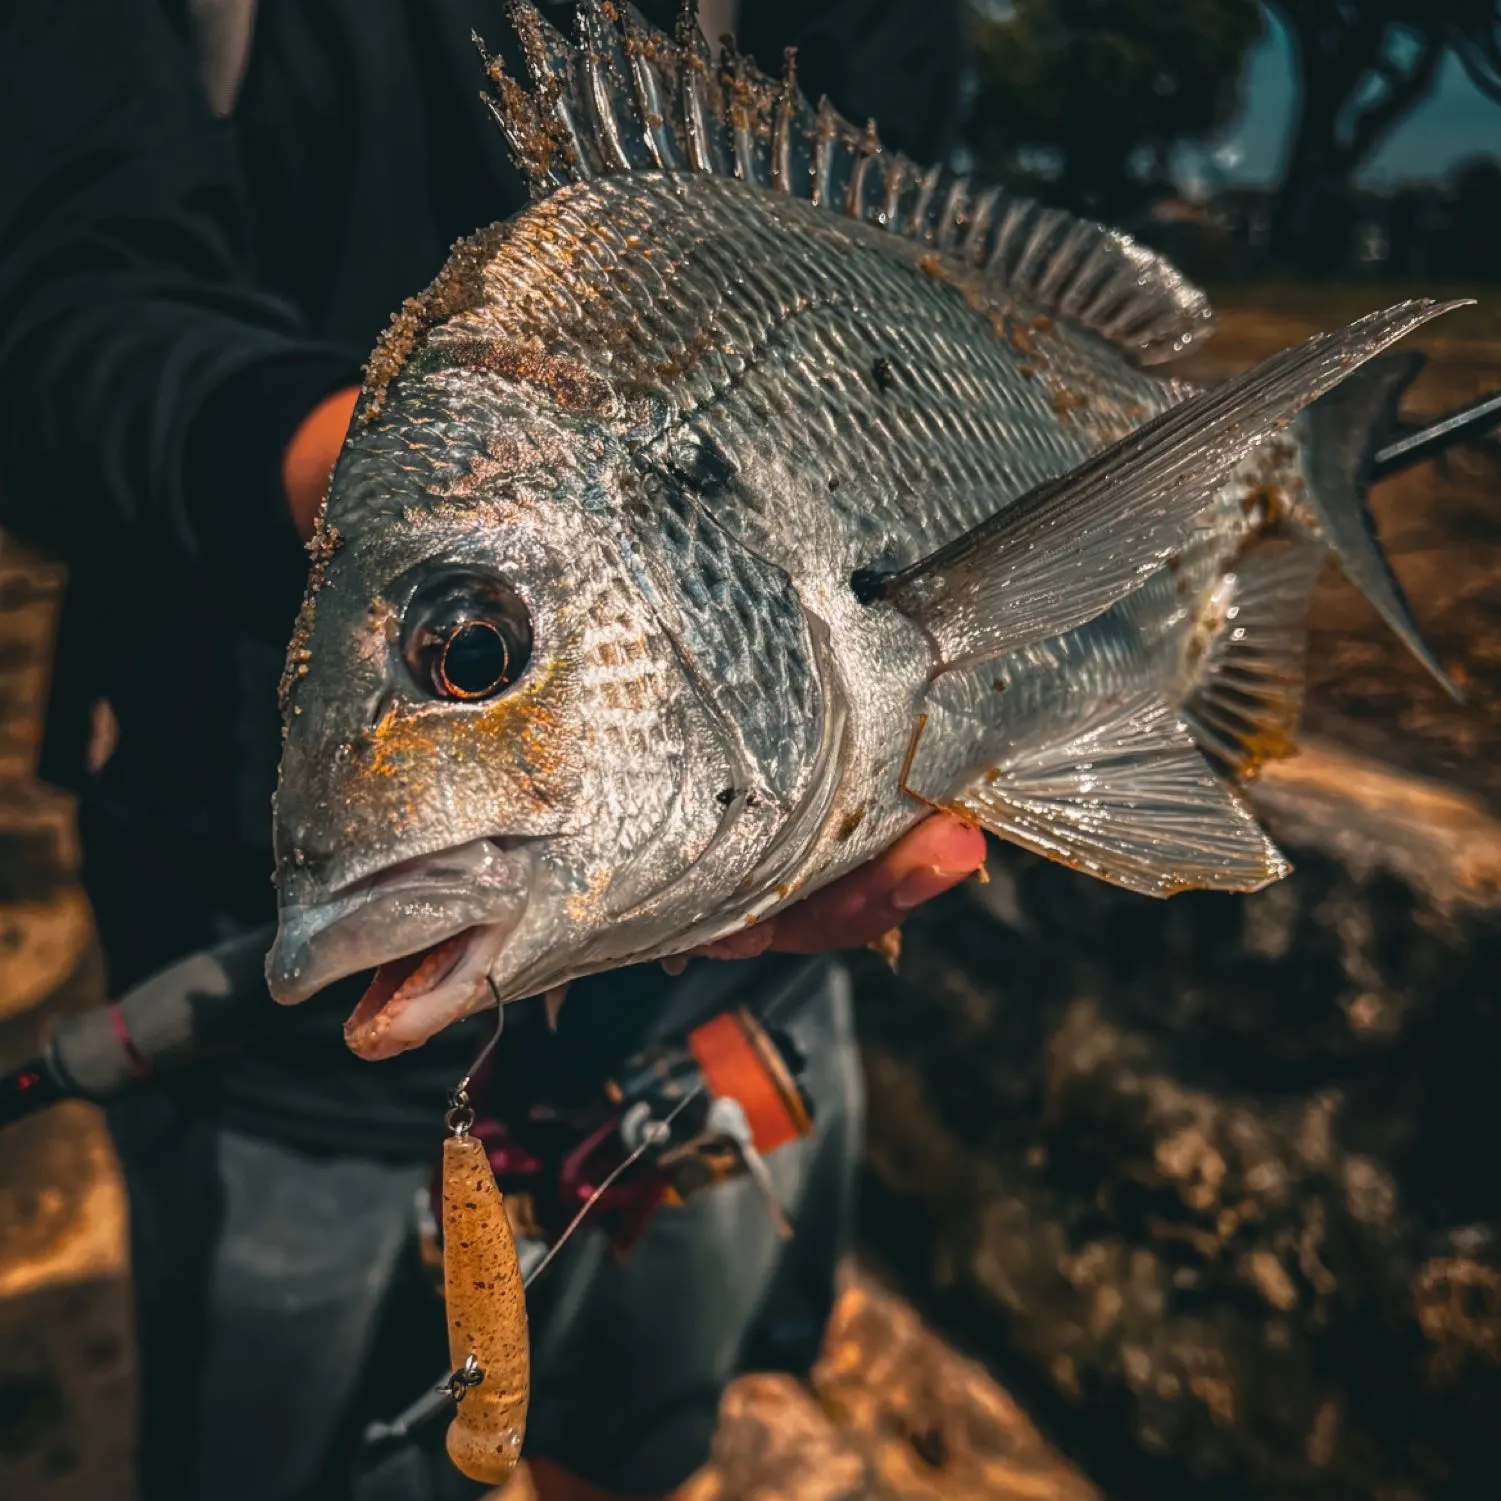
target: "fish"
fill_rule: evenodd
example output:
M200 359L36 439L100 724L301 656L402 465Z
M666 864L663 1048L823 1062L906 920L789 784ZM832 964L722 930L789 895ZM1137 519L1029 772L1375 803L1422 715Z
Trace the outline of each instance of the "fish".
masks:
M274 816L279 922L266 973L275 999L293 1005L357 970L376 974L345 1027L351 1049L372 1060L418 1046L455 1020L607 969L679 955L752 926L877 855L933 810L948 810L1013 843L1140 894L1257 890L1291 868L1254 817L1242 787L1264 762L1295 750L1310 590L1331 555L1441 682L1364 503L1372 461L1414 362L1390 346L1460 303L1413 299L1312 339L1209 389L1162 369L1214 330L1208 298L1160 255L1117 231L899 155L800 91L793 54L776 80L727 47L715 60L688 10L671 37L614 4L583 3L572 42L525 2L512 4L526 76L480 50L490 107L530 190L522 211L461 241L432 285L402 308L378 342L312 545L309 582L282 679L284 737Z

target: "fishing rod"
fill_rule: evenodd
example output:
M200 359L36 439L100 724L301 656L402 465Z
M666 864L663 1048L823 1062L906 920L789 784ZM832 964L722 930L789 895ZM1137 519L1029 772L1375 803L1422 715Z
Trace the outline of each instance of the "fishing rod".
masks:
M101 1103L140 1081L186 1069L227 1054L287 1023L294 1013L272 1001L265 985L263 963L273 935L268 926L188 957L145 980L116 1001L60 1021L43 1053L0 1076L0 1127L32 1115L61 1100L77 1098Z
M1483 437L1494 428L1501 429L1501 389L1476 400L1395 439L1377 450L1372 459L1372 481L1378 481L1434 458L1451 448Z

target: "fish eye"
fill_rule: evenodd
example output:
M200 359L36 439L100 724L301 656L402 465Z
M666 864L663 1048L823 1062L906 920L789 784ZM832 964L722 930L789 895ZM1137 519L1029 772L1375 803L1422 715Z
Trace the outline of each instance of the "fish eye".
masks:
M532 636L529 612L518 594L501 577L476 570L449 570L421 585L408 608L404 629L403 655L419 689L436 697L459 701L476 701L492 697L514 684L524 671L530 659Z

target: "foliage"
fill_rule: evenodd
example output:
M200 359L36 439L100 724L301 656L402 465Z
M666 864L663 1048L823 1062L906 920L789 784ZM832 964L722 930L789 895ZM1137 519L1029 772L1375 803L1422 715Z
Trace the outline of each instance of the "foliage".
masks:
M993 2L976 8L977 87L970 140L983 176L1044 191L1048 199L1105 218L1122 218L1165 182L1169 155L1176 142L1206 137L1229 121L1239 104L1244 60L1263 29L1257 0L1020 0L1004 5Z
M1355 176L1394 127L1431 92L1446 52L1452 48L1476 86L1501 102L1501 0L1266 0L1292 37L1299 87L1298 111L1273 223L1273 254L1312 273L1333 269L1342 257L1341 213Z

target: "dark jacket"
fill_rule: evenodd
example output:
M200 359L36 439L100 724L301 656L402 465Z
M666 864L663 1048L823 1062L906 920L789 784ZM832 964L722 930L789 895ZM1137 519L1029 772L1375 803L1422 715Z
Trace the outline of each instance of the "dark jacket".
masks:
M280 459L298 423L321 397L358 379L362 360L395 307L437 274L452 240L518 209L524 196L501 135L479 99L483 78L470 30L520 65L500 0L10 0L0 21L0 523L59 551L71 567L43 772L81 790L86 872L115 989L272 915L269 801L279 746L274 690L306 566L282 497ZM921 158L939 149L957 92L959 0L745 0L740 31L769 71L780 71L783 46L802 45L801 79L857 120L879 115L887 139ZM97 776L83 770L91 705L103 698L114 708L118 747ZM455 1037L379 1074L387 1096L401 1067L452 1077L466 1042ZM564 6L543 6L559 26L572 26ZM645 8L671 25L673 1Z

